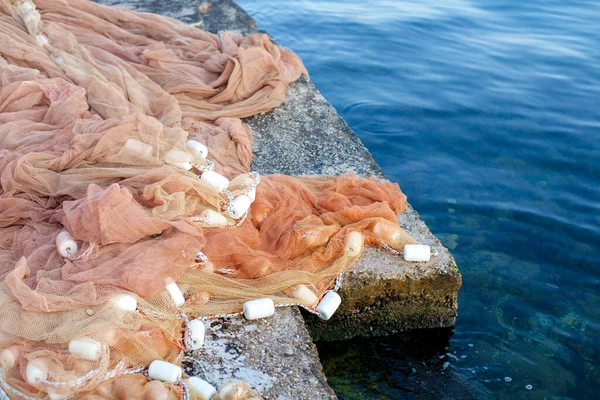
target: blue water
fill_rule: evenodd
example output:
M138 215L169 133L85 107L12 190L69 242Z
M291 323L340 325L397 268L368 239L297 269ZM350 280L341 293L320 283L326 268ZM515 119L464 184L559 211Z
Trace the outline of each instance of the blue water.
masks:
M241 5L257 20L258 25L302 57L314 82L365 143L391 180L397 181L433 232L450 248L463 274L459 316L454 331L435 331L421 335L318 344L330 383L342 398L465 398L597 398L600 388L600 80L600 1L515 0L293 1L240 0Z

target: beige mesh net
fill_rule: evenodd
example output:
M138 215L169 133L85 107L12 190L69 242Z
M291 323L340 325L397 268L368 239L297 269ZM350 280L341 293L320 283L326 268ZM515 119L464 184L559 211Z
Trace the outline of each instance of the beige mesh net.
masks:
M252 132L238 119L272 109L283 101L286 86L306 72L298 56L273 44L266 35L211 34L169 18L106 7L82 0L0 0L0 350L0 385L11 398L168 399L184 396L199 397L178 384L149 380L141 372L155 359L181 365L184 349L185 319L239 311L246 300L269 297L277 303L300 303L314 308L307 291L320 298L340 273L348 269L362 251L362 241L348 245L351 232L360 232L366 245L386 244L397 251L413 240L397 226L396 217L407 205L398 185L348 174L335 177L295 177L275 175L260 177L250 172ZM84 337L94 340L97 353L86 358L70 348L71 340ZM219 190L202 175L212 169L230 180L227 190ZM235 217L234 201L244 196L254 201L245 215ZM165 288L174 281L184 294L184 305L178 306ZM208 146L208 156L200 156L185 145L191 139ZM117 301L125 295L134 296L138 306L131 311ZM256 395L246 388L248 399Z

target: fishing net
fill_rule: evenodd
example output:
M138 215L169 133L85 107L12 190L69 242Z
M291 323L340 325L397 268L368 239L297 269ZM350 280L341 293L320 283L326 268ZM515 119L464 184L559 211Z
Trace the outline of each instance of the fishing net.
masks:
M181 365L185 348L184 333L190 319L239 311L246 300L269 297L277 303L300 303L310 309L318 299L361 254L363 243L400 250L413 240L396 224L396 216L406 208L406 200L396 184L352 175L314 177L262 176L250 172L252 131L239 119L270 110L283 102L286 86L306 72L298 56L273 44L266 35L211 34L169 18L103 6L83 0L0 0L0 350L0 385L11 398L81 398L166 399L195 396L176 382L149 381L142 373L154 359ZM84 357L69 346L76 338L99 344L96 354ZM212 171L230 179L223 189L205 179ZM251 200L251 208L236 215L235 201L243 196ZM208 155L192 151L189 139L207 145ZM175 283L186 300L180 305L168 289ZM119 301L133 296L137 303L131 311ZM359 241L349 239L355 231L361 234Z

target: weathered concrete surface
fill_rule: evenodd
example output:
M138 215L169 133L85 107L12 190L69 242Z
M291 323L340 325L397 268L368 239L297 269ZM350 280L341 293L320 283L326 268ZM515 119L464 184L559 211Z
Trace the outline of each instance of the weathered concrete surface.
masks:
M193 354L197 362L188 365L186 373L202 377L216 386L233 379L245 380L266 399L336 399L335 393L328 386L314 345L302 321L299 311L295 308L282 308L270 319L255 321L247 321L241 318L214 321L205 323L207 329L205 346Z

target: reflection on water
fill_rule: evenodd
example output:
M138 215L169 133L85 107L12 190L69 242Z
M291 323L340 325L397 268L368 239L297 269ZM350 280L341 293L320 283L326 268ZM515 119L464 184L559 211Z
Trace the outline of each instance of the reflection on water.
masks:
M458 322L453 332L443 331L419 335L319 344L329 381L342 398L488 398L595 398L600 387L600 163L600 2L595 0L559 1L475 0L326 1L312 0L279 2L240 0L241 5L282 44L294 49L304 60L314 82L359 135L391 180L397 181L435 234L451 249L463 274Z

